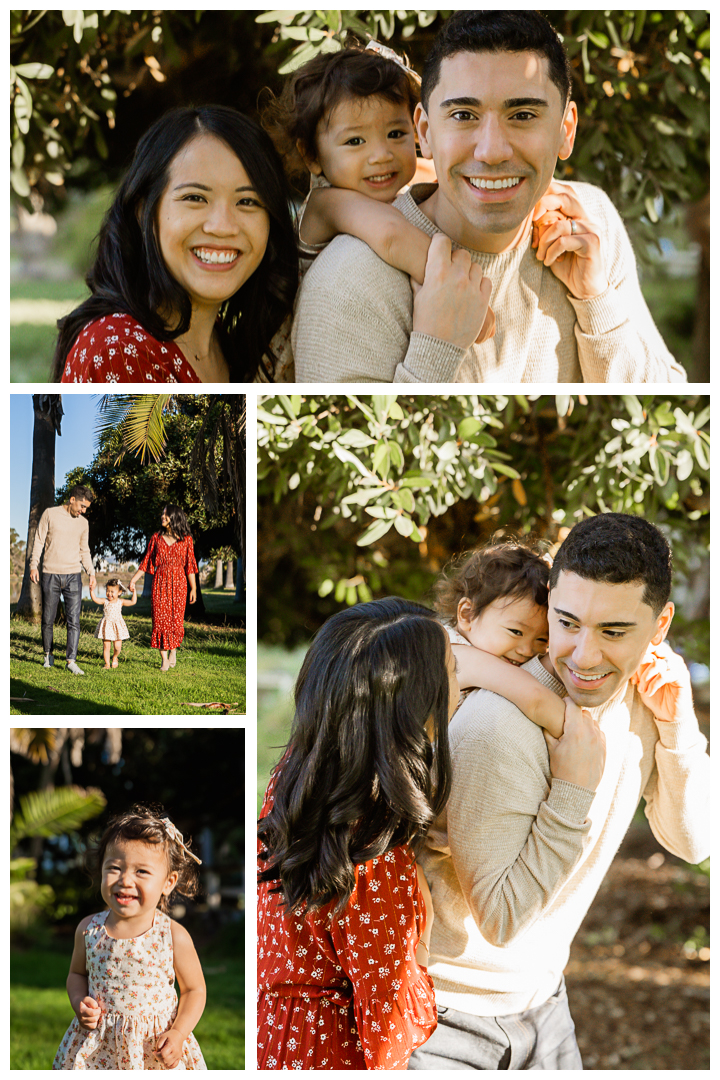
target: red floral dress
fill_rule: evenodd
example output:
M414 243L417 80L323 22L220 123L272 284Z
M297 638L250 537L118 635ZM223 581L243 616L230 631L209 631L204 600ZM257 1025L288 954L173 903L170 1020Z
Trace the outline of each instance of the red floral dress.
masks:
M187 579L189 574L198 574L198 568L195 560L192 537L187 536L168 546L163 533L155 533L152 538L138 570L153 573L152 598L152 626L151 647L166 650L173 649L181 644L184 636L184 616L187 594Z
M304 917L284 914L279 894L271 892L272 883L258 884L258 1069L405 1070L412 1051L427 1041L437 1024L432 978L415 960L415 949L427 917L411 850L404 844L356 868L356 887L345 910L333 919L329 906ZM268 789L261 814L270 812L274 779Z
M201 382L177 345L173 341L161 342L153 337L128 314L116 313L93 321L82 330L73 345L66 359L61 381L68 383L186 382L195 383Z
M153 926L145 933L133 938L117 939L107 934L105 924L109 911L92 916L84 932L89 995L101 1006L101 1016L97 1029L82 1030L75 1016L62 1041L52 1065L53 1070L155 1070L166 1068L155 1055L156 1039L171 1027L177 1013L178 1001L175 989L171 919L166 915L156 910ZM176 1068L190 1070L207 1070L197 1041L191 1032L183 1045L182 1057Z

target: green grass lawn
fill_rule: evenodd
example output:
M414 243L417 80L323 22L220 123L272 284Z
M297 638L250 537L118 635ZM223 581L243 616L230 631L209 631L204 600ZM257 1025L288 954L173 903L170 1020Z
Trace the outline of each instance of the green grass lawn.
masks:
M257 805L259 810L271 770L278 760L282 749L288 740L293 714L292 688L307 650L307 644L291 651L278 647L270 647L258 643L258 729L257 752Z
M10 1029L10 1066L12 1070L49 1069L73 1014L65 988L70 954L34 949L26 951L11 950ZM244 1069L245 1010L244 1005L244 962L242 957L218 960L214 954L207 957L198 949L206 981L208 998L205 1011L195 1030L208 1069Z
M137 606L125 612L125 617L131 637L123 645L119 669L106 671L103 667L102 642L94 636L102 610L90 601L83 601L78 662L86 676L73 676L65 670L66 628L55 626L54 638L55 668L44 669L40 626L15 617L11 618L11 698L11 715L33 715L98 714L223 715L222 710L194 707L192 703L221 702L232 706L232 714L245 714L245 631L239 627L185 622L185 638L177 654L177 667L162 675L159 651L149 647L151 632L150 600L138 600ZM202 591L209 614L242 613L241 607L232 604L231 593Z
M10 330L11 382L46 382L57 336L56 319L62 314L70 311L86 298L88 291L81 279L62 281L29 280L10 285L11 315L13 311L13 301L29 300L35 302L49 301L49 304L31 309L37 313L32 317L35 321L11 322Z

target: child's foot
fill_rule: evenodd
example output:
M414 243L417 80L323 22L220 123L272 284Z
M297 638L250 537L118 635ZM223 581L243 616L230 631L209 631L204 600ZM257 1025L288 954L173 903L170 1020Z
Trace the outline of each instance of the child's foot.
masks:
M118 668L118 658L113 658L111 666L114 669Z
M103 666L103 669L106 670L110 670L110 665L109 663L105 663Z

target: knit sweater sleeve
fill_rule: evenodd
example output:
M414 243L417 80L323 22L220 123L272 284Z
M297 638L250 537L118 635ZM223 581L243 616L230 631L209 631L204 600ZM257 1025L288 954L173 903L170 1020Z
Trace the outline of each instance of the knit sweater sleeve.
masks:
M89 528L87 520L82 518L80 522L79 555L81 565L91 578L94 574L94 568L88 540L89 534Z
M706 751L707 740L700 730L693 710L689 707L676 722L655 721L660 735L655 747L655 764L643 794L646 801L645 812L654 836L668 851L694 865L708 857L710 850L711 808L710 802L711 782L710 759Z
M49 525L49 516L46 509L42 514L36 530L30 562L30 568L33 570L38 568L40 560L47 536Z
M576 313L577 320L575 330L579 360L585 382L684 383L688 378L683 368L671 355L655 325L640 288L635 256L626 229L618 212L608 197L599 189L588 185L576 184L576 193L587 212L589 220L599 224L607 261L609 285L604 293L590 300L577 300L568 293L568 298Z
M452 344L412 330L413 297L408 276L383 262L369 247L354 237L342 236L336 238L316 260L304 279L298 300L292 335L297 382L453 382L467 352Z
M547 750L541 729L533 725L511 702L482 690L469 697L451 724L453 783L447 810L447 837L457 878L466 902L484 939L493 946L506 946L532 926L552 904L581 857L590 827L588 815L595 793L551 777ZM453 737L453 725L461 721L461 735Z

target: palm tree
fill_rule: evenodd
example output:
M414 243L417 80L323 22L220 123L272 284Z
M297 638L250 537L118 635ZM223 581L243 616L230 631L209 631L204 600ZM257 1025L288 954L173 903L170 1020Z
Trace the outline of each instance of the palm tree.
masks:
M30 563L37 527L43 512L55 504L55 436L61 434L61 420L63 413L61 395L34 394L33 399L34 418L33 441L33 456L28 533L25 552L25 566L21 592L16 611L18 615L31 619L35 623L40 622L42 607L41 585L30 581Z
M218 511L221 478L229 482L233 497L233 531L242 566L243 579L245 562L245 441L246 407L245 395L208 395L203 399L205 406L191 452L191 465L196 485L211 513ZM165 430L165 413L177 403L179 395L112 394L103 396L99 406L103 418L98 424L98 434L118 429L122 437L123 449L117 460L127 453L139 454L143 462L146 455L157 461L162 457L166 441Z

